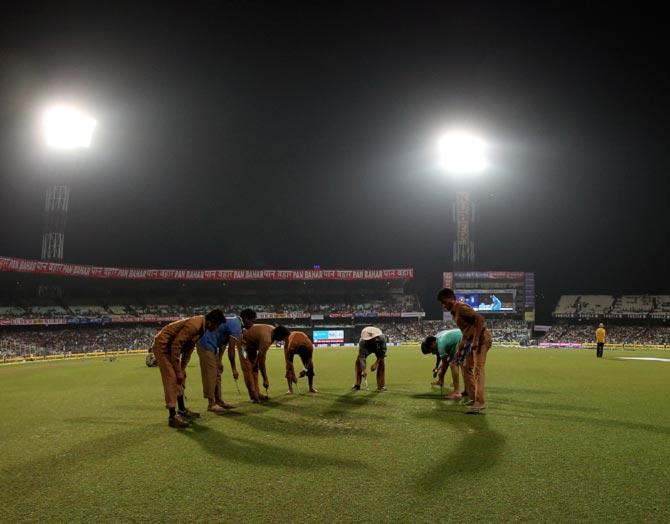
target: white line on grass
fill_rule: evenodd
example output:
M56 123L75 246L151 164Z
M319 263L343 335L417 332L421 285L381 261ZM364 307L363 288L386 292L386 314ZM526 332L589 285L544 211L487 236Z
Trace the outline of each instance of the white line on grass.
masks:
M666 362L670 362L670 358L668 358L646 357L616 357L616 359L621 360L628 360L649 361Z

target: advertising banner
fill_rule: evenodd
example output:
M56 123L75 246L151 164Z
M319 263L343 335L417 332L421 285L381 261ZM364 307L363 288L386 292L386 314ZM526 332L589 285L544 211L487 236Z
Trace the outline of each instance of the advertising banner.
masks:
M113 279L140 280L210 281L252 281L263 280L286 281L320 281L396 280L414 279L414 270L410 268L400 269L386 269L330 270L326 269L294 270L276 270L272 269L256 270L206 269L152 269L103 267L57 263L8 257L0 257L0 272L14 272L73 277Z
M301 319L310 318L310 314L307 312L257 312L257 318L262 319Z
M455 280L477 280L481 279L498 280L515 280L524 281L524 272L512 271L466 271L464 272L455 272L454 275Z
M541 342L537 347L546 348L581 348L583 344L577 343L570 343L552 342L554 343L548 342Z
M313 330L313 340L314 344L319 345L324 345L338 343L344 343L344 330Z
M20 326L43 325L65 325L68 321L64 318L48 318L50 319L34 318L29 319L21 318L13 318L9 319L0 319L0 325L5 326Z

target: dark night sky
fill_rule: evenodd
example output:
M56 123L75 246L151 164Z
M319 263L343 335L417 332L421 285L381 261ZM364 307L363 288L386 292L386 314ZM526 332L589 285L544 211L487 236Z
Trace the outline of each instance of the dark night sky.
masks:
M492 145L493 168L471 185L477 202L476 245L479 269L535 270L543 319L562 292L670 292L667 268L670 183L668 179L668 80L664 16L640 6L631 11L603 7L593 13L565 6L545 10L475 3L310 4L235 2L182 3L183 7L81 7L69 1L50 6L25 4L3 14L0 42L0 255L39 257L44 186L62 173L70 173L73 193L65 250L66 262L163 267L353 267L415 267L430 313L435 314L431 294L450 265L454 232L450 202L459 186L435 168L435 141L441 130L462 123L479 130ZM100 121L92 149L76 160L48 158L35 135L35 120L42 103L70 99L88 108Z

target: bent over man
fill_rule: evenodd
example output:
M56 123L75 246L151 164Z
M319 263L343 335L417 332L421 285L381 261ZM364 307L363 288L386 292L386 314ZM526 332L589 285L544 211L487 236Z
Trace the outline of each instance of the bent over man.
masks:
M442 387L444 383L444 378L447 368L451 369L453 388L454 388L451 394L444 396L449 400L457 400L461 399L461 395L459 385L459 363L456 358L457 350L460 345L462 338L462 332L457 329L444 330L439 332L434 336L428 336L421 345L421 351L424 355L431 354L437 354L438 364L436 365L437 371L437 379L436 384Z
M187 427L191 418L199 416L185 407L183 394L185 378L185 370L196 342L207 331L213 331L225 320L222 310L215 309L203 316L201 315L173 322L164 327L156 336L153 343L152 350L161 374L164 390L166 407L169 411L169 426L177 428ZM178 405L179 412L175 411Z
M236 407L223 401L221 394L221 377L223 370L223 355L227 349L233 377L236 381L239 375L236 368L235 357L237 346L240 342L242 329L239 317L229 317L214 331L206 331L197 343L197 348L200 364L204 398L208 399L208 411L219 414Z
M376 370L377 391L385 391L385 359L387 348L387 340L380 328L369 326L362 329L359 345L359 353L355 363L355 383L351 390L360 390L362 378L367 376L366 365L367 367L367 357L371 354L375 354L377 359L371 367L372 372Z
M439 291L437 298L441 303L444 309L450 312L458 328L462 331L463 337L457 352L468 351L462 368L466 391L471 407L467 414L480 414L485 408L485 367L487 354L492 344L491 334L486 325L484 317L467 304L457 301L453 290L446 288Z
M256 314L252 309L245 309L240 314L244 329L240 346L240 364L250 399L255 403L268 400L269 396L260 394L258 382L258 376L259 370L263 379L263 386L267 391L269 384L265 363L266 354L272 343L272 334L274 326L266 324L255 324Z
M282 341L284 344L284 351L286 370L286 377L288 384L288 393L293 394L293 384L297 382L293 361L296 354L299 356L303 365L303 371L300 372L300 377L307 376L310 393L318 393L313 384L314 372L313 359L313 344L309 337L303 332L297 331L290 332L286 327L280 325L275 328L272 335L273 341Z

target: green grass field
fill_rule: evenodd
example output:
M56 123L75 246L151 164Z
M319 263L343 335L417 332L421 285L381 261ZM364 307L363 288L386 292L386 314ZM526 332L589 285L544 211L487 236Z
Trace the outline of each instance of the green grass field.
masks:
M641 352L610 351L599 361L591 351L493 349L486 364L489 381L488 414L467 417L464 407L440 400L429 384L433 358L423 358L416 349L388 349L388 392L348 392L353 380L353 349L316 350L317 396L299 395L286 396L281 351L272 349L269 360L272 402L254 406L238 395L227 369L224 379L225 399L239 403L238 412L220 416L205 414L190 430L178 431L167 427L158 369L145 367L143 357L131 356L112 361L96 359L14 365L0 368L2 410L0 439L3 521L353 522L511 521L670 521L670 363L616 360L620 356L641 356ZM204 412L196 355L189 370L189 407Z

